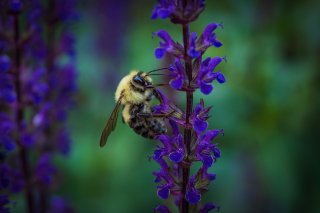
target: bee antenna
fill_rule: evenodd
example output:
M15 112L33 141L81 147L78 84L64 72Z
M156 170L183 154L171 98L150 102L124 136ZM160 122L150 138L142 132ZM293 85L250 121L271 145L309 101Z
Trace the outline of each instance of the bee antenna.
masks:
M148 76L149 74L157 71L169 69L169 67L164 67L166 68L162 68L149 71L147 72Z
M156 73L152 74L147 74L147 76L149 76L162 75L169 76L169 74L159 73Z
M146 88L154 88L164 86L169 86L169 84L168 83L164 83L162 84L155 84L146 86Z

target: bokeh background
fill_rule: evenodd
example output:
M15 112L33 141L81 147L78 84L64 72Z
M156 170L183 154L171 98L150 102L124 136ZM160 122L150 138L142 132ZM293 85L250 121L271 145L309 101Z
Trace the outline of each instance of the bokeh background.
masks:
M228 79L226 84L216 86L214 92L209 96L204 97L207 105L213 106L210 128L223 128L226 136L217 138L223 155L210 171L217 174L217 180L210 185L210 190L202 199L212 201L221 206L221 212L229 213L272 212L320 212L319 132L320 106L319 94L320 82L320 2L315 0L296 1L282 0L251 0L247 1L229 0L222 1L208 0L206 9L196 22L191 25L191 29L199 34L208 23L214 22L223 23L225 28L217 30L218 39L225 45L218 49L209 49L207 56L227 56L228 62L218 66ZM125 212L151 212L156 205L163 202L156 195L156 186L152 172L158 169L158 165L148 159L156 145L153 141L145 139L137 135L119 120L116 131L110 136L107 146L101 150L98 144L101 131L114 106L114 92L120 79L132 69L150 70L162 67L170 62L170 58L161 61L155 59L153 52L159 41L152 37L152 33L162 28L168 30L176 40L181 40L181 29L179 25L173 25L167 20L150 20L151 12L156 1L135 0L131 1L107 0L83 1L78 2L81 19L74 27L76 32L79 75L78 108L72 112L70 123L73 141L73 150L68 159L57 160L64 173L62 186L59 192L70 201L78 212ZM173 97L179 102L179 106L184 107L184 97L176 93ZM195 97L196 102L202 96L198 92ZM157 78L156 82L162 82L162 78Z

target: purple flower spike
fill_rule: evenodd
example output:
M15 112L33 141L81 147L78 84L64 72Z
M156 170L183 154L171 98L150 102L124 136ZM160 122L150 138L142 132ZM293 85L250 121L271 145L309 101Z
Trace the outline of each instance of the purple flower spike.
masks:
M154 212L165 213L171 213L171 212L167 206L163 205L161 205L157 206L154 210L156 211Z
M160 142L153 154L153 158L161 167L160 171L154 172L155 180L158 184L157 189L157 193L160 198L166 199L170 196L174 200L179 212L191 211L205 213L217 208L214 204L208 203L205 205L199 204L204 193L208 191L210 182L216 179L216 175L208 172L208 170L216 161L220 156L220 151L217 146L212 141L223 131L219 130L207 130L209 114L211 107L205 107L203 99L199 103L194 106L193 103L194 91L199 90L205 95L209 95L214 89L213 80L221 84L226 81L225 76L219 71L214 71L224 58L218 57L202 59L205 52L210 46L219 47L223 44L217 39L215 31L221 24L211 24L207 25L202 34L198 37L196 32L190 33L191 29L190 23L196 20L205 7L205 0L159 0L152 12L152 19L160 18L163 19L169 18L172 23L181 25L183 45L173 40L167 31L161 30L153 34L161 39L160 45L155 49L154 54L157 59L163 58L166 54L174 59L174 63L168 68L169 72L167 80L164 85L169 84L171 88L180 92L186 93L186 99L185 110L180 109L177 105L169 100L159 91L157 97L161 103L152 108L152 112L158 114L165 114L171 126L165 134L158 135L154 138ZM154 211L167 213L171 211L165 206L160 205ZM191 168L199 160L202 164L195 174Z

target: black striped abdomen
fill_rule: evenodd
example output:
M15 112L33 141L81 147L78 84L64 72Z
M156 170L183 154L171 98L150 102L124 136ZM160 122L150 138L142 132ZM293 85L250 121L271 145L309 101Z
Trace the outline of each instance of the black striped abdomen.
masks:
M149 117L146 118L137 116L138 113L151 113L151 109L149 105L139 104L141 105L132 105L130 110L130 114L131 116L128 124L136 133L144 137L153 139L156 136L165 133L167 129L166 128L165 124L162 119L159 118Z

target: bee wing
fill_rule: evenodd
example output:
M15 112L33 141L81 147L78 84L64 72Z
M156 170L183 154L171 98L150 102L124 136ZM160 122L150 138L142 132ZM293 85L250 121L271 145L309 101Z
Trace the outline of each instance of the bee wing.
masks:
M109 119L108 119L107 123L104 128L101 135L100 142L100 147L106 146L105 145L110 134L115 128L116 126L118 115L119 110L121 105L121 100L123 96L120 96L119 100L118 100L114 109L111 114Z

